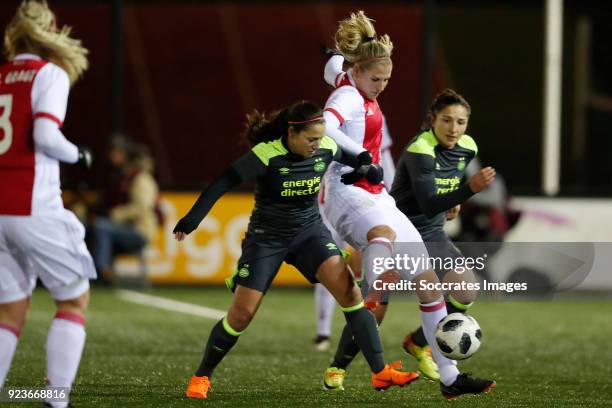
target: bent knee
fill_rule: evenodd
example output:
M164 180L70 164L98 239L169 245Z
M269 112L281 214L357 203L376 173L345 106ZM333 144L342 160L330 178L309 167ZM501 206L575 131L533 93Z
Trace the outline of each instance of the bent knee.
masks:
M239 307L237 308L232 308L228 314L227 319L230 326L237 331L241 332L241 331L245 330L253 319L254 315L254 312L249 310L246 308Z
M354 305L359 303L363 301L363 298L360 290L357 285L353 284L351 289L347 294L347 296L346 303L350 305Z
M81 314L83 315L86 313L89 303L90 296L89 295L89 291L87 291L79 297L73 299L63 300L56 300L56 304L59 311L63 311Z
M397 236L394 230L390 226L386 225L379 225L372 228L368 231L367 236L368 241L378 237L383 237L388 239L391 241L395 241Z
M28 298L13 302L0 305L0 322L8 326L13 329L20 331L23 327L25 323L28 310L30 306L30 298Z
M342 308L346 308L354 306L362 302L363 300L361 293L358 287L354 283L346 290L341 293L336 295L336 300Z

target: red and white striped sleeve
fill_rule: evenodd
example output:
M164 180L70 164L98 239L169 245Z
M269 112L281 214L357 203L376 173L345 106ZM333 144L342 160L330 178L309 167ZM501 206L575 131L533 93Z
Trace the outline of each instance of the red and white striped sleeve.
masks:
M357 115L361 115L363 107L363 99L355 88L351 86L342 86L334 91L327 100L324 110L324 116L326 120L326 129L327 135L335 139L336 143L344 150L356 155L366 150L363 146L346 134L340 129L346 122L351 120Z
M78 161L78 148L74 144L67 140L60 130L66 115L67 103L70 86L69 78L66 72L55 64L47 63L39 72L34 81L32 89L32 109L34 120L34 129L33 134L36 150L44 153L52 158L63 162L74 163Z

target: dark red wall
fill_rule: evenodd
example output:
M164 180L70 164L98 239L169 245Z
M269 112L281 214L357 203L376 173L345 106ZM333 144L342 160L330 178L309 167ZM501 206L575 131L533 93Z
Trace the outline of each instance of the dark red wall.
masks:
M281 107L301 99L309 99L323 104L329 91L321 76L325 60L320 51L321 44L331 45L337 22L356 9L348 5L274 3L270 4L231 4L167 3L159 2L151 4L127 4L124 10L124 83L123 114L125 131L151 147L157 161L160 180L165 187L195 187L212 178L246 149L238 143L244 115L253 109L268 110ZM64 131L75 142L92 146L99 154L103 154L110 127L110 6L106 3L58 3L54 8L60 22L72 25L76 36L90 49L91 68L72 91ZM395 45L393 79L380 100L396 142L396 154L415 132L419 124L419 96L420 11L415 5L385 4L367 7L366 13L375 19L378 33L389 33ZM18 2L3 2L0 9L3 24L7 23ZM105 176L103 170L99 168L96 181Z

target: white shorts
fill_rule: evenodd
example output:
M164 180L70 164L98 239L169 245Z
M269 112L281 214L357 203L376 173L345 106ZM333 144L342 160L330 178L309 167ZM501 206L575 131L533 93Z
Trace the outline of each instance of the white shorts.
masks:
M420 234L407 217L396 207L394 199L384 190L379 194L372 194L362 188L349 185L345 185L338 181L326 179L324 186L323 199L319 201L322 215L329 224L345 241L356 249L362 251L368 244L367 234L374 226L387 225L393 229L396 235L395 243L404 243L397 247L402 256L404 252L413 257L428 257L428 253ZM414 272L408 278L412 279L428 268L424 267Z
M331 232L333 241L335 242L338 247L339 248L343 249L347 247L348 245L344 239L340 236L327 219L324 213L323 214L322 206L319 207L321 217L324 224L328 229Z
M73 213L66 209L56 215L34 216L0 216L0 303L9 303L30 297L36 283L36 279L40 278L55 300L68 300L77 298L89 289L89 279L96 279L96 273L93 261L84 241L85 229Z

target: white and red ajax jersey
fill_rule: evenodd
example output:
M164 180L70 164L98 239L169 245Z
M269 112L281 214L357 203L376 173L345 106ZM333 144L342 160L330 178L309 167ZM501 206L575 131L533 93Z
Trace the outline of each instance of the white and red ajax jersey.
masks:
M53 213L63 209L60 186L59 169L59 161L37 150L33 134L35 118L44 118L54 121L60 128L65 116L68 94L70 85L66 72L54 64L43 60L39 56L28 54L20 54L12 61L0 67L0 215L35 215Z
M377 101L368 99L360 93L356 87L350 71L340 73L336 79L336 88L326 102L325 110L334 114L340 122L340 130L358 144L371 152L373 157L373 162L379 164L381 159L381 148L383 121L383 116ZM384 188L382 184L373 185L364 179L353 184L377 195Z

